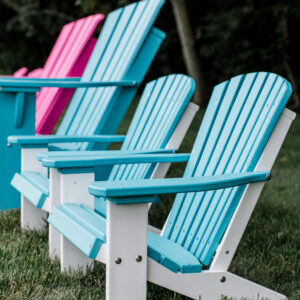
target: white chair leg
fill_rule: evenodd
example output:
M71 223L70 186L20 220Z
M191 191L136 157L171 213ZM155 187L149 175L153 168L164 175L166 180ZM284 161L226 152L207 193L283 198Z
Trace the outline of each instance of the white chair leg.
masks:
M57 169L51 168L50 171L49 197L45 203L43 209L48 211L51 212L53 207L55 206L59 206L60 202L61 202L60 197L60 173ZM53 260L56 258L60 259L60 233L53 227L49 224L49 258Z
M36 207L28 200L22 195L21 198L21 228L28 230L41 230L45 228L45 221L47 218L47 213L40 209ZM21 148L21 171L31 171L38 172L46 176L47 176L47 168L43 167L37 159L37 154L42 151L46 151L48 148Z
M82 174L60 174L60 203L82 203L89 207L93 209L93 205L94 199L88 192L88 186L90 182L94 181L94 173L84 173ZM93 261L80 251L80 250L61 235L59 242L60 246L61 272L75 272L81 269L84 273L89 266L89 268L93 267Z
M49 224L49 257L52 261L53 260L57 258L60 259L61 255L60 254L60 247L61 249L60 242L60 234L54 227Z
M143 204L125 205L115 205L111 202L107 200L107 237L108 257L106 269L106 300L139 300L146 299L147 289L147 237L148 207L147 203Z
M67 239L64 236L60 235L60 242L61 248L60 252L61 260L61 272L67 272L71 274L74 272L78 272L80 269L84 274L88 268L92 268L94 263L94 261L88 257L75 246Z
M47 216L47 212L45 212L35 206L28 200L23 196L21 196L21 228L27 230L41 230L45 229Z

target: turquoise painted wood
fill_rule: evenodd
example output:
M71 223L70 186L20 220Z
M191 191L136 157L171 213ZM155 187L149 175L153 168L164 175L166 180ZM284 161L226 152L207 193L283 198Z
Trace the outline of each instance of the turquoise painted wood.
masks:
M184 193L198 191L205 191L214 190L243 185L250 183L264 181L268 180L270 177L270 172L248 172L244 173L228 174L221 175L183 178L154 179L146 181L141 179L139 180L135 180L129 184L125 180L120 180L100 182L94 182L89 185L89 192L95 196L110 198L110 201L115 203L118 198L144 195L166 194L175 193ZM118 203L122 204L122 198L120 198ZM125 164L127 159L123 157ZM146 182L148 186L144 186ZM138 198L136 203L139 203Z
M12 116L12 112L15 112L16 108L16 98L12 93L0 91L0 134L0 163L1 167L0 178L0 210L10 209L12 208L19 207L20 201L19 193L10 185L10 181L16 172L20 171L21 162L20 159L20 151L19 147L8 147L9 145L6 139L9 134L33 134L35 130L34 124L32 121L35 117L35 92L30 93L26 93L23 110L24 114L22 118L22 127L16 127L15 120Z
M214 112L206 118L211 118L211 122L201 127L190 159L183 177L205 176L252 171L256 165L266 143L291 93L290 85L282 78L274 74L264 73L256 73L233 78L231 81L216 87L215 93L211 99L208 109ZM190 251L204 264L208 264L224 231L227 226L236 206L245 187L242 187L213 192L191 193L177 196L168 220L164 236L179 244ZM213 235L209 232L208 226L217 229ZM245 168L239 167L240 164L245 164ZM226 194L231 193L231 198Z
M72 88L96 87L117 86L126 86L130 87L133 86L137 86L137 82L135 81L126 80L105 82L104 81L100 82L80 81L80 78L76 78L74 81L69 78L61 79L29 79L29 80L21 78L20 79L2 78L1 80L2 90L6 92L6 88L14 87L22 89L23 87L25 88L32 87L36 88L49 87Z
M50 143L54 143L83 142L81 141L88 142L123 142L126 136L118 135L92 135L88 136L78 135L71 136L61 135L63 136L57 135L51 135L29 136L18 136L16 135L8 137L8 142L11 143L19 144L23 146L42 145L46 145Z
M42 208L45 200L49 195L49 182L48 178L44 177L40 173L32 172L23 172L20 174L16 173L11 183L12 186L17 189L21 187L24 196L31 199L31 201L37 208Z
M66 136L83 135L114 134L126 112L138 88L137 84L142 81L165 36L163 32L152 26L165 0L151 0L137 2L115 11L109 14L84 72L80 80L84 83L89 82L95 83L102 82L126 82L127 87L118 83L115 87L81 88L76 90L63 120L56 134ZM90 141L83 143L62 143L55 145L50 149L75 150L105 150L110 143L98 143ZM6 182L1 186L3 193L1 197L2 204L0 209L18 207L20 202L16 193L5 200L7 187L12 176L7 178ZM34 131L25 129L21 132L15 131L0 131L4 141L8 135L18 135L34 133ZM32 88L18 88L18 82L25 80L17 78L15 87L6 87L6 89L25 91ZM18 150L7 152L9 159L14 159ZM15 166L10 166L10 170L13 170L11 175L19 169L19 165L16 161ZM70 80L66 80L64 84L70 84ZM37 81L37 87L41 85L41 81ZM79 81L75 80L74 84L78 85ZM3 84L10 81L6 79ZM4 99L1 92L0 98Z
M179 74L162 77L147 84L139 102L138 106L121 149L120 154L115 153L113 154L106 151L101 155L90 154L91 152L84 155L76 155L73 151L69 157L68 152L64 158L59 152L57 157L50 152L48 157L44 154L39 158L45 166L59 168L61 172L75 173L82 172L95 172L97 177L97 166L120 164L113 167L108 178L113 178L117 176L120 179L128 179L128 173L134 178L147 178L150 176L158 162L187 161L190 155L184 154L175 155L168 153L161 154L157 153L151 153L153 150L162 152L166 146L190 100L195 88L195 83L190 77ZM14 187L24 194L28 189L27 185L15 184ZM100 203L97 200L96 209L105 215L105 203ZM141 160L138 168L133 164ZM123 165L127 162L132 163L131 165ZM31 201L34 205L34 201L27 197ZM134 152L140 152L135 155ZM35 184L32 188L36 188Z
M149 149L145 150L134 150L130 151L118 150L111 150L103 151L105 150L95 151L68 151L68 157L74 157L99 156L117 154L139 154L137 153L144 154L148 154L163 153L168 154L173 153L177 150L173 149ZM50 151L52 152L46 151L48 152L41 152L37 155L38 160L42 162L43 159L53 159L54 162L56 158L58 158L66 157L66 153L59 151Z
M268 172L253 172L269 138L292 92L290 84L284 79L276 74L260 72L235 77L215 87L197 137L184 174L183 179L137 180L121 181L110 180L102 183L92 183L89 188L91 193L99 198L98 202L103 203L103 197L118 204L127 203L130 196L132 203L144 202L141 198L152 200L151 195L169 192L178 193L165 225L165 229L161 237L151 234L150 240L155 240L154 250L148 244L148 252L150 256L172 271L186 273L201 272L201 265L209 265L210 261L239 202L247 182L251 182L269 179ZM197 263L190 260L191 268L185 268L186 257L185 252L189 253ZM51 217L51 225L56 226L55 215ZM67 223L58 230L64 234ZM75 237L70 237L71 242Z
M121 151L118 153L106 154L102 155L82 156L72 156L45 158L42 159L43 166L48 167L61 169L66 168L94 167L113 164L115 165L120 164L129 164L152 163L181 162L187 162L189 158L189 154L146 154L140 153L136 154L132 151Z
M106 223L105 218L94 212L83 205L69 204L63 204L58 208L54 207L52 216L47 219L51 225L51 220L53 216L58 227L64 227L67 222L69 228L65 228L65 234L67 238L71 239L75 237L76 243L90 258L95 258L101 246L106 240Z

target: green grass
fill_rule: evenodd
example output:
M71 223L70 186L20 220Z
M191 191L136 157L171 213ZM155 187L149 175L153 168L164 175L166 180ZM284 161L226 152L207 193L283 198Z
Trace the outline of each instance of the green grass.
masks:
M258 203L230 267L230 271L284 294L293 300L300 299L300 272L299 267L300 231L300 217L300 118L297 118L293 124L288 136L278 157L272 173L273 179L267 183ZM71 277L60 273L59 262L51 262L48 258L47 232L21 232L19 223L20 215L18 209L0 214L0 299L104 299L105 291L105 267L99 263L85 275L78 273ZM150 221L153 225L162 226L172 202L172 198L166 196L160 205L154 205L150 213ZM153 285L148 284L148 299L187 299L187 298ZM180 150L182 152L190 151L204 111L200 111L194 121L189 132L186 137ZM168 177L181 176L184 165L176 164L170 169ZM120 132L125 132L133 110L132 108L124 122Z

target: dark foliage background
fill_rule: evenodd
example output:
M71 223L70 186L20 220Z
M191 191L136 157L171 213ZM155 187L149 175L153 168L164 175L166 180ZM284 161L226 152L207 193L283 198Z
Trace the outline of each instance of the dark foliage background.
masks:
M294 80L296 85L300 84L299 58L300 30L300 0L208 0L204 1L194 0L187 0L188 10L196 41L196 49L202 65L206 83L210 88L217 83L237 74L261 70L277 72L292 81ZM89 14L100 12L106 14L112 10L134 1L124 0L71 0L67 1L55 0L48 1L42 0L0 0L0 73L9 74L20 67L27 66L30 70L43 65L62 26L66 23ZM171 5L168 0L156 24L161 29L167 33L167 37L148 75L148 79L156 77L173 72L186 72Z

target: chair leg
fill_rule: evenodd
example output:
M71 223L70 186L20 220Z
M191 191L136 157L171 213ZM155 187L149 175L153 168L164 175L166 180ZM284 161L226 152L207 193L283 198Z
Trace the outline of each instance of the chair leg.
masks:
M45 228L47 216L47 212L43 211L43 210L36 207L27 199L22 195L21 198L21 228L31 230L41 230ZM47 151L47 148L21 148L21 171L29 171L38 172L46 176L48 172L47 168L43 167L37 159L38 152Z
M115 205L111 202L107 200L107 244L108 256L106 270L106 300L116 300L120 299L125 300L139 300L146 299L147 287L147 221L148 207L147 203L143 204Z
M60 235L60 243L61 247L60 251L61 267L61 272L66 272L71 274L80 270L84 273L86 272L88 268L92 268L93 266L94 260L93 260L88 257L75 246L67 239L64 236Z
M49 224L49 257L52 261L53 260L56 258L60 259L60 234L54 227Z
M44 229L46 225L47 213L33 205L33 204L22 195L21 198L21 228L27 230L42 230Z
M148 281L164 287L171 290L194 299L201 299L210 300L221 299L222 295L229 298L240 299L264 299L279 300L286 299L285 296L265 287L226 271L202 271L201 273L193 274L174 273L164 267L152 259L148 258Z

